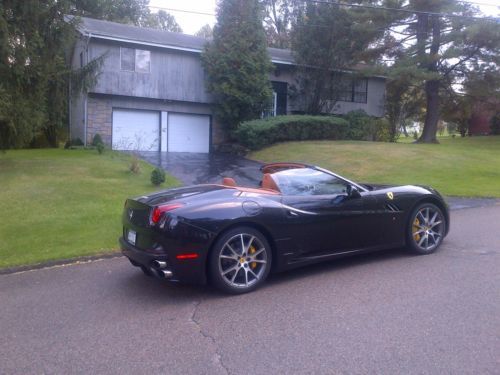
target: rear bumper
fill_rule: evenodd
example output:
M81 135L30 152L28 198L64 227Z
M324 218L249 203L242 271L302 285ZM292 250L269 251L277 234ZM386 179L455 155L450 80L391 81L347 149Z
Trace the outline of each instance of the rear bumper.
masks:
M154 254L139 249L129 243L122 237L119 237L119 242L123 255L127 257L134 266L146 268L152 274L160 278L192 284L201 284L206 282L204 263L201 259L181 261L175 259L175 257L170 258L168 254ZM157 262L164 262L160 268Z

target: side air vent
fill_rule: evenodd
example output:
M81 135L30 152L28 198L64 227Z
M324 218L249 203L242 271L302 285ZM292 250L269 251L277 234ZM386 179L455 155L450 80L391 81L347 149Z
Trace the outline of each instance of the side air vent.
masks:
M388 204L386 204L386 209L390 211L395 212L401 211L401 210L397 205L390 203Z

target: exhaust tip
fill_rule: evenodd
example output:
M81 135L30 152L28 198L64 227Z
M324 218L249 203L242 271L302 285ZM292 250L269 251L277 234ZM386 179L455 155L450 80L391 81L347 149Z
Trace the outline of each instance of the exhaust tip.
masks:
M159 270L161 270L167 267L167 263L164 261L160 261L156 260L154 261L153 262L153 267Z

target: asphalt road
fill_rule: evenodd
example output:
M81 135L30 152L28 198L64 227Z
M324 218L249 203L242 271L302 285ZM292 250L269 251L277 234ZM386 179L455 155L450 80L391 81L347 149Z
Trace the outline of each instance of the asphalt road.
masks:
M337 261L273 276L263 288L248 295L232 297L224 296L209 288L167 284L144 276L123 258L118 258L0 276L0 374L21 374L40 373L63 374L77 373L236 374L344 373L349 374L500 374L500 204L491 206L452 211L452 231L438 252L429 256L412 256L400 251L389 251Z

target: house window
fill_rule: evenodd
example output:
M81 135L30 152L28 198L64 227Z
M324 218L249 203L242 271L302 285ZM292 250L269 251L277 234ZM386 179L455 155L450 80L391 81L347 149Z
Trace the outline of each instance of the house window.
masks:
M79 56L80 62L80 67L81 69L84 65L84 57L83 52L80 52Z
M340 101L360 103L367 103L367 97L368 79L356 79L354 80L350 79L346 79L343 84L343 86L339 94L338 99Z
M129 71L141 73L149 73L151 66L151 58L150 51L128 48L124 48L120 48L121 70L125 71Z

